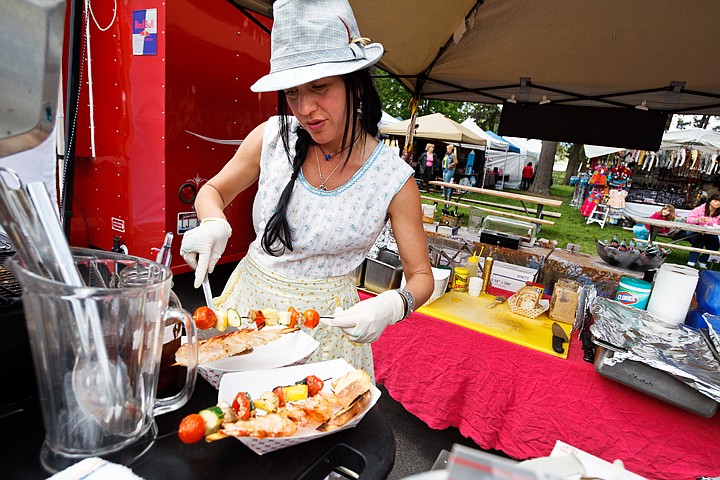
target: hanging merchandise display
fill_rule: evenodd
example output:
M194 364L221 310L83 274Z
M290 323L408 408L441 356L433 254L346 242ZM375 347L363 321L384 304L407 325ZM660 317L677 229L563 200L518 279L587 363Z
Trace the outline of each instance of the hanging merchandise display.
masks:
M626 203L625 199L628 193L628 191L618 188L609 191L609 197L606 204L609 206L609 212L607 222L611 224L617 224L622 219Z
M637 167L632 186L626 200L630 202L654 205L661 205L670 204L679 209L692 209L702 202L703 191L707 191L709 183L718 183L718 173L717 165L719 153L710 151L697 149L690 146L682 146L653 152L649 152L641 162L634 163Z
M569 205L574 208L581 208L586 198L587 194L588 183L590 178L589 174L585 173L581 173L577 178L577 182L575 183L575 187L572 199ZM572 178L571 183L572 185Z

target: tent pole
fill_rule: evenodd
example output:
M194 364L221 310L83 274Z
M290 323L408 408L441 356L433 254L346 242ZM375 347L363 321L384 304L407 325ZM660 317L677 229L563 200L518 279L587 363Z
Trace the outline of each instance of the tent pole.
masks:
M417 120L419 100L419 95L416 95L411 99L408 107L411 111L411 115L406 134L404 147L401 157L409 164L413 163L412 162L413 143L415 131L415 125Z

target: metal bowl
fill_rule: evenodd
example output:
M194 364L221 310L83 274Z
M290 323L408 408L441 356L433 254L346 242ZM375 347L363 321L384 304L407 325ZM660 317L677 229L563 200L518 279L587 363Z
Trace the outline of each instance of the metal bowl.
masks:
M619 267L631 270L644 272L650 270L658 268L666 259L668 255L656 256L646 256L639 253L631 252L627 251L623 252L616 248L608 246L599 240L596 240L596 250L601 259L608 264L612 266Z

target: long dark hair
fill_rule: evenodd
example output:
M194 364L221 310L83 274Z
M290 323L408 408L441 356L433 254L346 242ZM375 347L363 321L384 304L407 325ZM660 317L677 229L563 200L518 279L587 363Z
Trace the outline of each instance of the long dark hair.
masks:
M710 202L713 200L720 200L720 192L716 192L709 197L705 205L705 214L706 216L710 216ZM711 215L714 217L720 215L720 208L719 208L715 210L715 212Z
M315 143L309 133L301 127L296 128L297 139L294 150L294 155L290 155L290 117L292 113L289 108L284 91L280 90L278 94L278 109L280 136L292 168L291 178L282 192L274 213L267 223L262 239L262 246L265 252L274 256L281 256L287 250L293 251L291 230L287 218L287 210L294 186L310 146ZM381 102L371 76L370 67L342 76L346 89L346 116L341 151L346 152L342 169L346 165L352 153L354 145L361 138L364 131L376 138L378 131L378 124L382 116ZM275 245L279 241L281 245Z

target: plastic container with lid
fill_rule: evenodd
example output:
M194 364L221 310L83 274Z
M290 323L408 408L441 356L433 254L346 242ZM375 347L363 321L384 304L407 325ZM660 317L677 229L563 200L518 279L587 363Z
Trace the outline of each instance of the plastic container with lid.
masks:
M524 245L531 247L535 244L537 233L537 225L530 222L493 215L488 215L483 219L482 232L496 232L520 237Z
M637 308L641 310L645 310L647 306L652 288L652 284L642 280L627 276L623 276L620 280L616 294L615 300L625 305Z
M469 274L468 269L463 267L456 267L454 270L454 274L451 289L454 291L467 291L468 286Z

